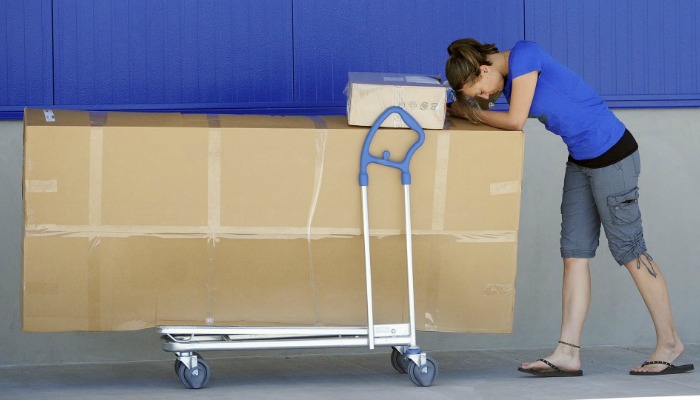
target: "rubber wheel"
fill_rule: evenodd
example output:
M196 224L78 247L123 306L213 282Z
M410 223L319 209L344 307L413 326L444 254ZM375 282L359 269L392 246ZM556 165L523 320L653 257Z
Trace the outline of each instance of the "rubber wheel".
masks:
M179 376L180 365L184 363L178 359L176 359L174 363L174 370L175 374Z
M175 363L178 367L177 374L181 381L184 386L189 389L193 389L190 385L188 380L186 380L184 376L187 370L187 369L186 365L182 362L178 360L179 364Z
M430 387L438 376L438 366L436 361L429 356L427 356L425 366L420 367L414 362L411 361L408 367L408 372L409 378L415 385L423 387Z
M208 383L210 376L210 370L208 365L202 357L198 357L198 365L190 370L182 361L179 366L178 375L184 386L191 389L200 389Z
M392 348L391 359L391 364L395 370L402 374L406 374L408 366L411 362L405 355L395 348Z

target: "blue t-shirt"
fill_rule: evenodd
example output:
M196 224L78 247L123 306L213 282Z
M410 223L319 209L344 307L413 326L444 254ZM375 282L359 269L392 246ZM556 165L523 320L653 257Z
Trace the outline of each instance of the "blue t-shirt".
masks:
M568 148L569 153L575 160L585 160L600 156L618 142L625 130L625 126L610 110L605 103L581 78L547 54L542 47L532 41L518 41L511 50L509 58L509 72L504 88L504 96L510 101L513 79L533 71L540 71L530 111L530 116L534 116L544 123L546 129L562 137Z

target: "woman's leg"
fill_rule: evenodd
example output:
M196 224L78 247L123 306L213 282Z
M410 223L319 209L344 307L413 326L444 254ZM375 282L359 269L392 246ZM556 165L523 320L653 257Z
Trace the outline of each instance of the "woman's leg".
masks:
M561 211L562 215L560 248L563 261L562 313L560 341L579 346L585 320L589 309L591 284L589 266L589 260L594 256L599 243L600 221L588 175L585 169L581 168L570 162L567 162L563 188ZM565 371L576 371L580 369L580 348L559 343L555 351L544 359ZM551 370L550 366L541 361L522 364L521 368L537 370Z
M581 258L564 258L562 294L562 320L559 340L569 344L559 343L555 351L544 359L565 371L576 371L581 369L580 356L580 348L568 344L580 345L582 333L590 302L590 293L591 283L589 265L589 259ZM536 370L551 370L551 367L540 361L528 363L523 363L521 368Z
M648 254L644 239L637 184L641 169L640 154L636 152L625 159L612 166L593 171L592 185L611 252L618 263L623 264L631 275L651 316L656 332L657 340L655 349L648 361L657 361L672 362L683 352L684 347L677 333L673 319L666 281L658 266ZM661 364L654 364L632 369L635 371L651 372L663 370L668 366Z
M683 353L684 347L676 330L671 308L669 294L666 282L657 264L645 253L625 265L632 277L650 313L656 333L656 348L647 361L663 361L671 363ZM632 371L654 372L664 370L668 366L661 364L653 364L642 367L633 368Z

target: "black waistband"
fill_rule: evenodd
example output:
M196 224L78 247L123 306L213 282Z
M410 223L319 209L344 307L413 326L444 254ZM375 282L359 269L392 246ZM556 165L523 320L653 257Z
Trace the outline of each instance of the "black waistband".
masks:
M581 166L589 168L602 168L617 163L633 153L638 149L638 145L630 131L626 129L623 135L616 144L611 147L608 151L597 157L591 159L581 160L577 160L569 156L569 161Z

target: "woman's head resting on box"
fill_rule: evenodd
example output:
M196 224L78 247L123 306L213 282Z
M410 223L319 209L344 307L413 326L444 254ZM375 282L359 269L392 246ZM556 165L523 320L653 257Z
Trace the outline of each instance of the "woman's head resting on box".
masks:
M493 103L502 93L508 71L508 60L505 52L500 52L494 44L483 44L472 38L454 40L448 47L448 59L446 63L446 76L458 99L465 102L469 98L486 100Z

